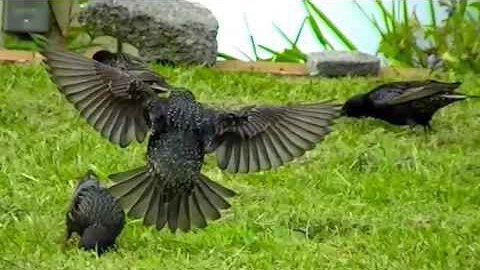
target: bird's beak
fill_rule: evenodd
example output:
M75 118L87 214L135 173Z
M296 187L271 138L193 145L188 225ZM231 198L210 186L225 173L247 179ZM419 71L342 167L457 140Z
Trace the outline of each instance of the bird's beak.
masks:
M172 89L155 84L150 86L152 90L153 89L156 92L161 92L166 93L172 91Z

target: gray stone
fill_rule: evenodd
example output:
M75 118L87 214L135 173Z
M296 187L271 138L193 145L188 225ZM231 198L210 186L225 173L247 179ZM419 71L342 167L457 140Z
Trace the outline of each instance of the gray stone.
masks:
M315 75L331 77L338 76L359 76L374 75L378 74L380 67L380 59L375 56L359 52L339 51L326 51L322 52L309 53L306 65L307 70L310 75L315 76Z
M79 16L79 22L85 25L98 36L105 35L116 37L122 42L131 44L137 48L141 56L149 60L159 60L176 63L187 64L203 64L212 65L216 62L217 48L216 36L218 29L218 22L209 10L198 4L180 0L135 1L131 0L92 0Z

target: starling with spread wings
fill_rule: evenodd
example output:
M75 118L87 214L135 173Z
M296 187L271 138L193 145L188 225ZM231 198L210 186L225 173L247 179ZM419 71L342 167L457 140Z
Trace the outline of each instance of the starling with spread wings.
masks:
M379 86L367 93L354 96L347 101L342 108L342 114L351 117L372 117L380 119L396 125L422 125L426 130L431 129L430 122L434 113L440 109L454 102L466 99L470 97L475 97L455 91L461 84L457 82L453 83L442 82L431 80L425 81L409 81L388 83Z
M329 133L334 120L339 114L340 108L336 105L325 102L282 107L252 107L229 111L216 109L197 102L190 91L180 88L173 89L167 97L158 96L150 86L128 70L124 70L65 51L46 48L43 53L49 71L59 89L94 129L114 143L124 147L134 140L141 142L150 133L145 166L126 172L109 176L116 183L109 189L130 216L143 218L144 223L155 225L159 230L166 225L173 231L179 229L187 231L194 227L205 227L208 221L220 218L220 210L231 206L225 199L234 195L233 191L211 180L201 172L205 154L215 153L219 168L234 173L246 173L272 169L282 165L312 149Z

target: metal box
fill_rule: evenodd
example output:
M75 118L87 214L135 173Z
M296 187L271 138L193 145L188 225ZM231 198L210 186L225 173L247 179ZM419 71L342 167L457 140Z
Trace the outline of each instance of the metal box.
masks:
M3 0L3 31L27 33L28 32L34 32L41 33L48 32L49 28L49 9L48 0Z

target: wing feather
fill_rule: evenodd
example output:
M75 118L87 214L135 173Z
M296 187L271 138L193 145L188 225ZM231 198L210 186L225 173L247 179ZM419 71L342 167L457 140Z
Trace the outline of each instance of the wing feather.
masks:
M59 49L46 48L42 53L50 74L58 88L75 107L93 128L113 143L125 147L135 140L142 143L149 129L144 113L145 99L152 98L154 94L142 80L127 72L117 68L103 64L94 60L86 58L77 54Z
M219 112L216 132L213 145L219 145L215 149L217 157L218 166L224 170L235 173L239 172L246 173L272 169L289 162L310 150L329 133L333 120L339 116L339 106L332 103L321 103L272 108L250 108L232 112Z

